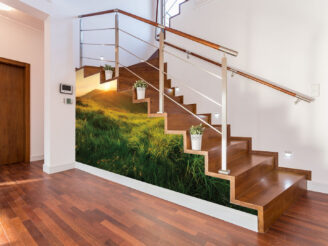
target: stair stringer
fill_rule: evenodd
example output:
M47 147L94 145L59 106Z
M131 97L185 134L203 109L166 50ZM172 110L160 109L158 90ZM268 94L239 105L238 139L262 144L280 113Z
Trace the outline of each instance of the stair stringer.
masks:
M160 117L164 118L164 130L165 134L183 135L183 143L184 153L200 155L204 156L204 169L206 175L230 181L230 202L233 204L248 208L253 209L258 211L258 230L262 233L266 232L274 221L289 207L292 202L306 191L306 179L310 180L309 171L301 170L288 169L289 172L297 173L305 178L299 180L299 182L292 186L282 195L276 198L273 204L282 203L277 205L280 209L277 211L275 206L272 205L268 208L249 203L247 203L237 199L236 188L236 176L226 175L209 171L209 158L208 151L196 151L187 148L188 139L187 135L189 131L183 130L168 130L168 120L167 113L160 114L156 113L155 114L150 112L150 107L151 101L149 97L142 100L137 100L135 90L132 86L133 94L133 103L147 103L148 115L150 117ZM252 139L245 137L229 137L231 138L248 140L249 153L265 155L273 158L272 169L281 169L278 165L278 152L260 151L256 151L252 150ZM287 196L289 199L285 199ZM271 210L274 211L267 212Z
M207 170L208 164L208 152L206 151L201 151L191 150L187 148L187 131L185 130L169 130L168 127L168 120L167 113L157 113L155 114L150 112L150 102L151 104L150 98L147 98L139 100L136 99L136 92L134 88L132 86L133 96L133 103L147 103L147 113L148 117L157 118L164 118L164 132L165 134L178 135L182 135L183 137L183 145L184 153L199 155L203 155L204 157L205 166L205 170Z
M151 100L149 97L141 100L136 100L136 90L132 87L125 88L128 90L132 89L133 93L132 99L133 103L147 103L147 113L148 117L159 117L164 118L164 133L166 134L183 135L183 145L184 153L200 155L204 156L204 169L206 175L230 181L230 202L234 204L248 208L254 209L258 211L258 228L259 232L266 232L270 226L289 206L295 199L306 191L306 179L311 181L311 172L309 171L295 169L283 168L278 167L278 152L252 151L251 138L239 137L231 137L231 138L247 140L248 142L249 153L265 155L273 157L273 168L275 169L298 174L305 177L287 190L283 197L277 197L273 203L274 204L279 205L280 209L277 213L276 209L273 205L267 208L262 206L258 206L251 203L247 203L237 199L236 188L236 177L231 175L225 175L209 171L209 156L208 151L196 151L188 148L188 130L168 130L168 114L166 113L158 114L160 113L151 113ZM283 202L281 207L280 202L287 197L290 198ZM104 82L100 75L100 83ZM84 73L85 75L89 76L90 73ZM101 68L98 73L102 73ZM118 83L119 85L120 77L118 78ZM95 73L91 74L95 76Z

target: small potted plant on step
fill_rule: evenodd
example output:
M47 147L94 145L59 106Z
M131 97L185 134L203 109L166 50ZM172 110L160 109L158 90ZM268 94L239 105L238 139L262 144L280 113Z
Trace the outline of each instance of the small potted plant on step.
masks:
M137 100L144 99L145 99L145 93L147 85L148 84L144 81L142 80L137 80L134 85L135 89L136 87L137 93Z
M112 79L113 75L114 68L111 66L107 64L104 66L105 76L105 80L108 80Z
M191 140L192 150L201 150L202 140L202 136L205 129L202 125L203 124L198 124L200 125L192 126L191 126L190 130Z

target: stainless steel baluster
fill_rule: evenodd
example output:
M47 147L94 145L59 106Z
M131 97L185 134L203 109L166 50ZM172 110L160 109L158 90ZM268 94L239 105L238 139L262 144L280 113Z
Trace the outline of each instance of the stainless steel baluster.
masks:
M80 17L79 21L80 31L79 39L80 43L80 68L82 68L83 64L83 39L82 19Z
M116 11L115 18L115 76L116 78L119 77L119 16L117 12Z
M161 30L159 37L159 109L158 113L164 113L164 30L162 27Z
M227 169L227 59L224 54L222 61L222 69L221 67L222 73L221 75L222 79L222 103L221 101L222 107L222 120L221 124L222 128L221 130L222 134L222 141L221 152L222 150L221 157L221 170L219 170L220 175L221 174L226 174L226 175L230 173L230 170Z

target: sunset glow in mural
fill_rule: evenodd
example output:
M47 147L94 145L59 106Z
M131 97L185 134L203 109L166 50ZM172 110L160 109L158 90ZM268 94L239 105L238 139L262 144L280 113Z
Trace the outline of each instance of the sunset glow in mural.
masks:
M183 151L183 135L170 135L164 133L164 118L160 117L150 118L147 113L147 103L133 103L133 91L132 86L124 86L125 90L117 91L117 81L99 84L100 78L99 74L84 78L82 69L77 74L76 124L76 161L145 182L192 196L227 206L254 213L255 212L230 204L229 196L230 186L228 181L206 176L204 172L204 156L187 154Z

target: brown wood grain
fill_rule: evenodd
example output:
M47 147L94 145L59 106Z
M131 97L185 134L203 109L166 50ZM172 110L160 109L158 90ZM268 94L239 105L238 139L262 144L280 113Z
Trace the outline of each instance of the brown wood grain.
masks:
M13 164L0 167L0 244L5 245L63 245L67 246L82 245L179 245L244 245L251 246L256 245L311 246L315 245L322 246L328 245L328 195L308 191L300 199L293 203L265 234L259 234L163 200L115 183L105 180L76 169L51 175L43 174L42 167L43 162L36 162L29 164Z
M120 13L126 16L128 16L135 19L155 27L160 27L164 30L175 34L179 36L193 41L199 43L203 45L217 50L224 49L226 53L231 54L229 55L237 56L238 52L228 48L222 46L201 38L186 33L169 27L165 27L156 22L150 20L119 9L115 9L117 10L112 10L104 11L93 13L82 15L79 16L79 18L83 18L88 17L100 15L113 13L115 12Z
M175 96L175 87L171 87L171 81L165 77L164 86L164 90L167 96L164 100L164 114L158 114L159 96L157 89L159 88L159 72L153 66L158 67L158 54L155 52L147 62L153 64L151 66L144 62L133 65L127 68L120 68L120 76L118 80L118 92L129 90L133 90L133 103L147 103L148 117L164 117L164 132L167 134L177 134L183 136L184 152L189 154L204 155L204 166L205 174L216 178L225 179L230 181L230 202L234 204L253 209L259 212L258 221L259 231L264 232L268 230L270 226L288 207L295 200L302 195L300 183L301 185L311 176L311 172L302 170L281 168L278 165L278 153L266 151L254 151L252 148L252 138L230 136L230 124L228 127L229 134L228 135L227 156L228 168L231 171L229 175L224 175L217 172L221 169L221 135L212 129L206 126L203 136L202 149L197 151L191 149L190 127L201 123L201 121L178 105L184 105L184 100L183 96ZM146 91L146 98L141 100L137 100L135 89L132 87L138 76L146 81L156 88L148 87ZM192 106L190 111L220 131L221 126L212 124L211 114L197 114L196 107ZM94 67L85 67L83 72L87 75L92 74L96 71ZM165 64L165 72L169 64Z
M23 162L30 162L30 65L25 63L20 62L3 58L0 58L0 99L1 103L0 114L1 121L0 122L0 130L1 134L0 143L1 150L0 155L0 164L5 164Z
M296 97L297 95L295 92L288 90L277 85L271 83L262 79L257 78L254 76L230 67L226 68L232 72L239 75L256 82L274 89L291 96ZM165 41L165 44L169 46L182 52L186 53L209 63L217 66L222 67L222 64L218 62L212 60L208 58L193 52L191 52L185 49L171 43ZM310 97L306 97L309 102L314 101L314 98Z
M81 15L78 17L81 18L90 17L99 15L108 14L116 12L116 10L114 9L111 10L101 11L100 12L92 13Z

